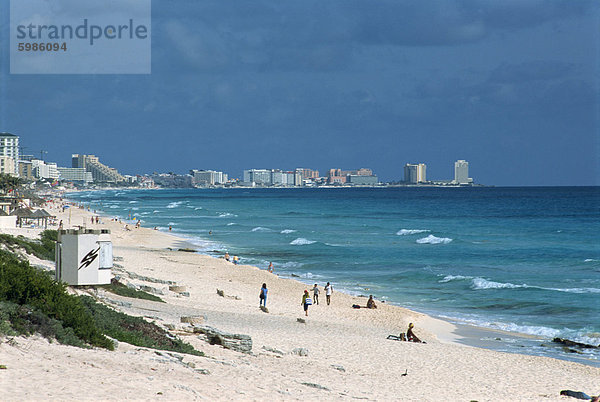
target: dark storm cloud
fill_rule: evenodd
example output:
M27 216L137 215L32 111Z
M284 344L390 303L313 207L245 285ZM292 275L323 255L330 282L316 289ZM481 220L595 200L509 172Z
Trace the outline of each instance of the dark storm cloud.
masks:
M391 0L366 1L362 0L283 2L264 0L249 3L210 1L188 3L189 8L195 10L193 20L181 12L181 8L174 10L166 8L156 17L155 40L167 40L169 44L179 51L182 61L201 71L239 69L284 71L297 70L313 70L318 71L344 68L352 59L357 47L390 45L409 47L432 46L450 46L480 41L486 37L502 31L533 27L551 21L558 21L585 14L594 4L589 1L532 0L489 1L457 0L406 2Z

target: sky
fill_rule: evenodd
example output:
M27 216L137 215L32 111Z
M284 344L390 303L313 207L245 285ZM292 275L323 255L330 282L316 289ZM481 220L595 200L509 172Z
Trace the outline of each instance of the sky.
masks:
M600 185L600 2L581 0L445 0L437 1L363 0L294 1L268 0L152 0L151 74L10 74L8 0L0 0L0 131L19 134L24 153L38 155L45 149L45 159L69 167L71 153L94 154L103 162L125 174L164 172L186 173L191 169L215 169L240 178L245 168L312 168L317 170L371 168L384 181L401 180L405 163L427 163L427 179L453 179L455 160L467 159L475 183L503 186Z

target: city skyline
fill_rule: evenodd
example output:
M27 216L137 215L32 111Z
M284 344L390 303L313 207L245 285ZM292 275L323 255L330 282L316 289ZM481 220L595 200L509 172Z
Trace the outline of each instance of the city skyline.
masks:
M423 1L416 4L388 1L279 4L263 0L242 6L229 1L171 2L157 0L152 3L152 73L144 75L40 74L10 74L8 45L2 47L0 70L0 130L27 138L26 154L38 154L42 148L60 166L69 166L70 150L99 155L106 164L124 172L174 171L180 173L199 167L236 174L252 166L307 166L324 171L333 166L370 166L383 181L399 180L406 161L425 161L430 176L449 181L455 176L451 165L459 158L469 161L479 183L494 185L600 185L598 48L600 4L592 1L552 1L526 0L508 3ZM9 2L0 3L0 11L8 26ZM8 44L9 29L0 30L1 43ZM313 21L309 30L304 22Z

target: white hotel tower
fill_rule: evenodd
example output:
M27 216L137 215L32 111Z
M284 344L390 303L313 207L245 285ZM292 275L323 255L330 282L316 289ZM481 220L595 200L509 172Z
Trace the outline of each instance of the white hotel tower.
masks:
M18 172L19 148L19 136L4 132L0 133L0 156L12 158L12 162L14 163L14 168L13 172Z
M468 170L469 168L469 163L464 160L457 160L454 165L455 167L455 176L453 182L455 184L470 184L474 181L471 177L470 179Z

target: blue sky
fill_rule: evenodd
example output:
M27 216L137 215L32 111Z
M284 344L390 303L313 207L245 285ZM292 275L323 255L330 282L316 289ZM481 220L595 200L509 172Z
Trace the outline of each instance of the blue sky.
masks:
M475 182L496 185L600 185L600 32L600 6L593 1L577 0L438 1L360 0L300 1L152 0L152 75L10 75L8 65L8 1L0 0L2 42L0 80L0 130L18 134L27 154L47 150L47 159L69 166L71 153L90 153L126 174L172 171L185 174L189 169L217 169L239 178L244 168L344 168L370 167L384 180L400 180L404 163L427 163L429 179L451 179L455 159L467 159Z

